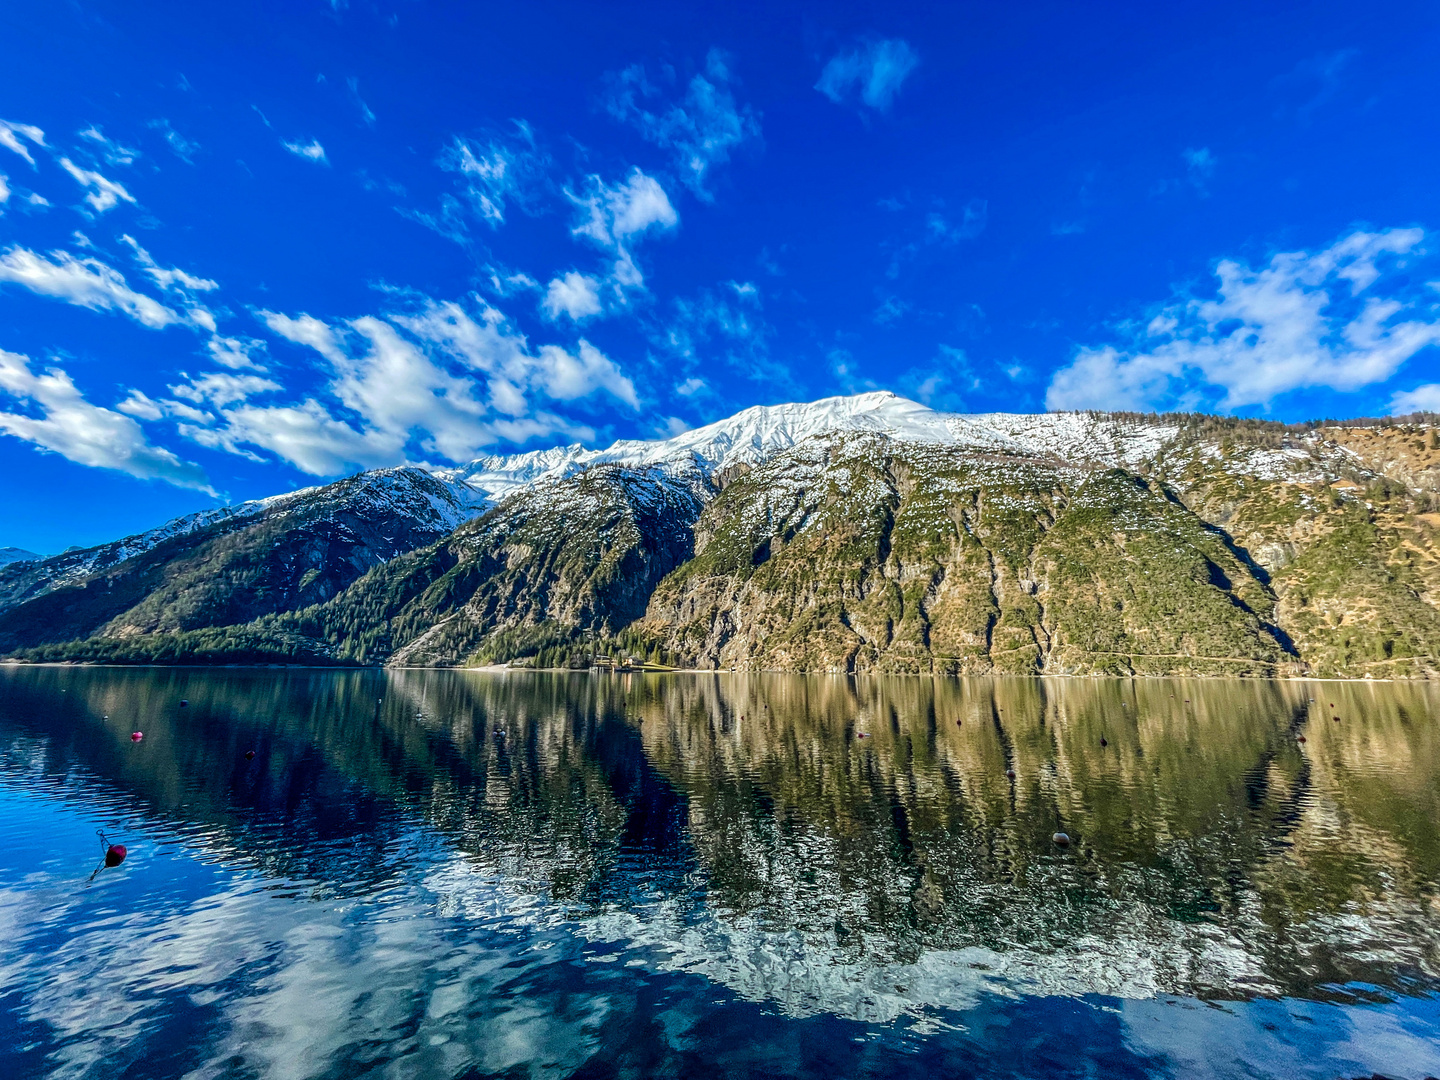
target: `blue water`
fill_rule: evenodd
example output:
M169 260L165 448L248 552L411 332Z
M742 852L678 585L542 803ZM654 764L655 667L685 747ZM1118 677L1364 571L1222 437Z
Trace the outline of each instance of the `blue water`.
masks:
M0 1077L996 1076L1417 1077L1440 1074L1440 695L1427 687L1160 681L860 680L782 677L3 668L0 681ZM129 850L122 866L101 871L97 828Z

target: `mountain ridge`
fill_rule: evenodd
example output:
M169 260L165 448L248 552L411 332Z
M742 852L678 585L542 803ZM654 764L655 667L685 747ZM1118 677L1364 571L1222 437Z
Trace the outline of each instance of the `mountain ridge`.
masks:
M700 666L845 671L1399 675L1430 678L1440 672L1440 560L1437 550L1440 443L1434 423L1297 426L1207 416L1081 413L959 415L882 392L755 408L668 440L621 440L600 451L574 446L487 457L452 469L385 469L162 527L146 552L135 541L0 570L0 652L17 658L426 664L506 662L565 666L604 652ZM282 552L329 551L320 577L274 572ZM234 587L196 586L196 565L228 575ZM340 512L369 532L360 546L333 520ZM121 599L102 611L89 601L98 587ZM47 589L47 565L71 575ZM59 617L65 604L88 615Z

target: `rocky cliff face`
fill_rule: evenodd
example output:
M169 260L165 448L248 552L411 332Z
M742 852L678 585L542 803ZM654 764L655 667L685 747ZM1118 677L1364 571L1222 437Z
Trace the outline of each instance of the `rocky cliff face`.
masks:
M231 515L0 613L0 645L29 659L265 659L421 665L516 661L544 667L587 661L595 649L686 666L838 672L1275 675L1440 676L1440 450L1430 425L1303 428L1199 416L945 416L886 395L854 399L752 411L679 440L488 460L453 476L406 470L364 476L277 502L257 515ZM477 518L476 488L497 500ZM385 499L370 498L383 475Z

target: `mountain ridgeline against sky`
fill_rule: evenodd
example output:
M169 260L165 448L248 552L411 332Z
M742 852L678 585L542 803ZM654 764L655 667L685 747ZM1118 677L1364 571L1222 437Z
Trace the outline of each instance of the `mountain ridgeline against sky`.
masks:
M1081 413L963 415L942 413L885 392L753 409L666 441L622 441L603 451L574 446L479 460L454 470L393 469L191 517L104 546L0 566L0 655L32 661L454 665L509 662L546 667L587 663L595 652L673 666L827 672L1275 675L1416 678L1440 676L1440 424L1426 415L1407 422L1292 425L1206 416Z

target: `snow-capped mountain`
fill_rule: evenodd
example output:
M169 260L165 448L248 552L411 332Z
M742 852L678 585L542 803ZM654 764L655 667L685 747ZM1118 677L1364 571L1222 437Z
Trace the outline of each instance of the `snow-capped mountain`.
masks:
M958 415L882 392L756 408L665 440L622 440L602 449L571 446L481 458L460 467L378 469L318 487L188 516L134 538L0 569L0 656L65 660L458 664L515 661L543 668L585 662L603 647L686 667L947 674L1138 673L1440 677L1440 560L1434 554L1440 494L1440 431L1422 423L1292 427L1219 417L1081 413Z
M658 467L675 473L694 471L707 477L739 464L757 464L812 437L837 432L873 433L903 442L960 446L1000 452L1054 455L1133 465L1153 455L1177 434L1175 426L1137 420L1126 421L1095 414L958 414L941 412L885 390L814 401L747 408L727 418L664 440L620 440L601 450L576 444L530 452L481 458L457 468L433 470L438 478L454 484L481 508L536 484L565 478L592 466L609 464L638 468Z
M34 561L43 557L36 553L14 547L2 547L0 551L0 566L8 565L12 563Z

